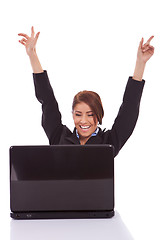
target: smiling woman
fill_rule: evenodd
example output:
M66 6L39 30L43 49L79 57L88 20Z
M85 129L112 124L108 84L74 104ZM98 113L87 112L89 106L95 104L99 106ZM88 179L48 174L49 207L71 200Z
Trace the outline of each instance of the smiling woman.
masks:
M104 112L101 100L99 95L96 93L92 91L81 91L74 97L72 106L73 118L76 129L77 136L80 140L82 145L84 145L89 139L92 136L93 132L95 136L95 130L97 134L99 129L97 127L98 123L102 125L102 119L104 115Z
M82 145L84 145L89 139L93 133L94 132L95 132L97 128L98 120L95 113L94 113L90 107L90 106L83 102L81 102L76 105L73 111L73 118L76 129L77 136L80 140Z
M106 131L97 126L102 123L102 119L104 114L102 103L98 94L90 91L83 91L78 93L74 98L72 108L75 127L73 132L69 130L67 126L63 125L61 119L61 114L52 88L49 81L47 71L44 71L41 65L36 52L36 44L40 33L39 32L35 35L33 26L31 32L31 37L23 33L18 34L23 37L19 42L24 45L32 66L36 97L42 105L42 125L48 137L50 145L51 144L110 144L114 146L114 156L116 156L132 133L136 124L139 113L140 102L145 81L142 78L146 63L154 53L154 48L150 44L151 39L152 41L153 36L149 38L147 42L143 45L143 37L140 43L138 49L136 65L133 77L129 77L123 98L123 101L121 105L117 116L111 129Z
M79 103L86 103L89 107L90 105L91 111L95 114L94 117L95 122L97 117L99 124L102 124L102 119L104 115L104 112L100 96L95 92L91 91L82 91L75 95L75 96L73 100L72 108L72 112L74 110L75 106Z

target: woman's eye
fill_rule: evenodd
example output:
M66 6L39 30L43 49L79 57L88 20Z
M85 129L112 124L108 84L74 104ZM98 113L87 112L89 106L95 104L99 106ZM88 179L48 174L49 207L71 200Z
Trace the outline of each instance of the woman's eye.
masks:
M76 116L79 116L77 117L81 116L81 114L77 114L76 112Z
M94 116L94 114L90 114L87 116L92 117Z

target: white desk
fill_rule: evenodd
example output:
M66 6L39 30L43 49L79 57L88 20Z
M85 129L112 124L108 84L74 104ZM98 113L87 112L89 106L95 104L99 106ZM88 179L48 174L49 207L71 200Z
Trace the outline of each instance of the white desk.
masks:
M110 219L74 219L76 220L71 219L63 220L64 219L58 220L15 220L11 219L10 226L10 240L37 240L35 239L42 240L73 240L71 239L78 240L119 240L133 240L133 238L129 232L127 228L123 222L118 212L116 212L114 217Z

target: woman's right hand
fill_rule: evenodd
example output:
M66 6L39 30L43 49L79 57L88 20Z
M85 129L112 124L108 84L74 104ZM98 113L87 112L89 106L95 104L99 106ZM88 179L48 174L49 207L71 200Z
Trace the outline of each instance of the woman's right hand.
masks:
M38 32L35 36L34 28L32 25L31 32L31 36L30 38L27 34L21 33L19 33L18 36L22 36L23 38L20 40L19 41L21 44L25 46L27 54L30 56L34 53L36 53L36 45L40 32Z
M43 71L43 69L41 65L38 57L36 51L36 45L40 32L39 32L35 35L33 26L32 25L31 32L31 36L30 38L27 34L21 33L20 33L17 35L24 37L20 40L19 41L20 43L25 46L26 50L27 53L30 59L31 65L34 73L42 73Z

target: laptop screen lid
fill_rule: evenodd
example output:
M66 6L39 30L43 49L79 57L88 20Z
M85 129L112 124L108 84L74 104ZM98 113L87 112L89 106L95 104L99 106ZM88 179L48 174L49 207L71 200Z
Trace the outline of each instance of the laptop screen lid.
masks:
M114 170L113 147L110 145L54 145L50 146L14 146L10 148L10 204L12 213L37 212L77 212L81 211L85 212L90 211L112 211L114 208Z

